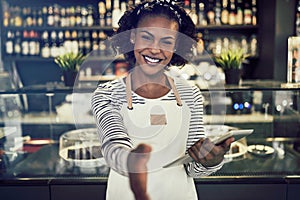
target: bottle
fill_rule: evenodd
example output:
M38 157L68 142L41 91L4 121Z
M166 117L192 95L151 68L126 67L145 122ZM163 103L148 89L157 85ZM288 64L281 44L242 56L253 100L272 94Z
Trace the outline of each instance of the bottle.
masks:
M228 0L223 0L222 5L221 20L222 24L228 24L229 18L229 13L228 4Z
M106 12L105 16L106 26L112 26L112 7L111 0L106 0Z
M54 4L53 7L53 14L54 26L57 27L61 25L60 14L60 8L58 4Z
M78 51L83 53L84 55L86 51L85 48L84 36L83 31L79 30L81 31L78 31Z
M83 6L81 8L81 22L82 26L87 26L87 21L88 11L87 7Z
M68 53L72 52L72 47L71 34L69 30L66 30L64 34L64 39L65 37L64 42L64 47L66 52Z
M214 12L215 5L215 1L213 0L209 0L208 3L208 9L207 14L208 24L213 25L215 24L215 10Z
M256 35L252 35L250 39L250 56L254 57L258 56L258 50L257 43L257 39Z
M251 5L249 1L250 0L247 0L244 4L244 23L245 25L249 25L252 24L252 10Z
M242 25L244 21L243 16L243 1L241 0L237 0L237 9L236 20L236 24L241 25Z
M195 25L199 24L198 23L198 16L196 12L196 0L191 0L191 9L190 16Z
M221 0L216 0L215 13L215 21L216 25L221 25Z
M32 56L38 56L40 52L40 48L39 44L40 46L38 39L38 33L36 31L32 30L30 30L29 33L29 43L28 41L29 49L29 55Z
M88 5L88 9L87 7L88 11L87 20L87 26L91 27L92 26L94 25L94 18L93 13L94 11L92 10L94 10L92 5Z
M42 26L44 25L43 14L41 9L40 8L37 12L37 26L41 27Z
M10 9L8 5L8 4L3 3L3 9L2 7L3 13L3 25L4 27L8 27L10 24L10 20L11 16Z
M98 4L99 20L99 25L102 27L106 26L105 25L105 15L106 11L104 2L100 1Z
M93 51L97 51L99 48L98 34L97 31L92 31L92 49Z
M16 57L17 55L17 57L21 55L21 33L20 31L16 31L15 36L14 49L14 53Z
M49 58L50 56L49 38L49 34L48 31L44 31L41 36L42 41L41 48L41 57L45 58Z
M6 55L13 55L14 53L14 42L13 44L14 38L14 32L9 30L7 33L6 41L5 43L5 47Z
M190 6L190 1L188 0L184 0L184 9L189 16L191 11Z
M256 0L252 0L252 25L257 25L257 7Z
M29 54L29 40L28 42L29 38L29 33L26 29L25 31L24 29L23 34L21 45L21 52L22 56L28 56Z
M51 31L50 36L50 56L53 57L57 57L59 52L58 50L57 39L57 32L55 31Z
M72 40L71 47L71 51L75 53L76 55L79 51L78 36L78 32L75 30L74 29L71 33L71 42Z
M16 6L15 9L15 14L14 18L13 22L14 20L14 25L17 27L21 27L23 25L23 21L21 9L19 6Z
M100 31L98 36L99 40L99 48L100 56L102 56L106 55L106 45L105 41L107 37L107 35L103 32L105 31Z
M229 14L229 22L228 20L229 25L236 25L236 7L235 0L230 0L230 2L229 9L230 7Z
M84 33L84 42L85 54L88 54L91 50L92 45L91 44L90 37L90 33L87 29Z
M202 2L200 2L199 5L199 10L198 15L199 19L198 21L200 26L206 26L207 24L207 22L206 17L204 11L205 13L205 4Z
M75 12L75 8L73 5L71 8L70 6L69 12L69 16L70 26L72 26L72 27L76 25L76 19Z
M82 20L81 15L81 6L76 6L75 11L76 25L77 26L81 26L82 24L81 18Z
M119 4L119 0L115 0L114 3L114 7L112 13L112 26L113 28L117 28L119 26L118 23L122 15L122 11L120 9Z
M64 47L64 35L63 31L59 31L57 37L58 35L58 45L57 43L58 47L58 53L59 51L58 55L63 55L67 52L66 51Z
M53 6L48 6L47 13L47 25L50 26L54 26L54 15Z

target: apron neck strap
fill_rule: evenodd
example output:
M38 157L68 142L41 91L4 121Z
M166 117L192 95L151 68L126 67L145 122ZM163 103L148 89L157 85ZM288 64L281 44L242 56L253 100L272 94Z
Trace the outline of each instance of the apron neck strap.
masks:
M134 109L133 108L132 103L132 92L131 87L132 89L131 80L131 73L129 73L126 79L126 91L127 107L130 110ZM168 81L175 96L176 100L178 106L182 106L182 102L179 94L175 85L174 81L171 77L167 76Z

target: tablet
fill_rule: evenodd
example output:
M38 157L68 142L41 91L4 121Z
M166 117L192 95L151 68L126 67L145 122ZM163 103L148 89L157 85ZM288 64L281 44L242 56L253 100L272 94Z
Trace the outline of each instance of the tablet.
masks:
M255 130L251 129L236 129L228 131L224 134L218 136L210 137L209 137L215 145L221 144L223 142L230 137L234 137L236 141L251 134ZM168 164L162 167L165 168L186 164L193 161L193 160L188 154L185 155L175 160Z
M235 141L237 141L253 133L254 130L252 129L233 129L235 130L231 130L224 134L218 136L210 137L209 137L214 144L217 145L223 142L230 137L234 137Z

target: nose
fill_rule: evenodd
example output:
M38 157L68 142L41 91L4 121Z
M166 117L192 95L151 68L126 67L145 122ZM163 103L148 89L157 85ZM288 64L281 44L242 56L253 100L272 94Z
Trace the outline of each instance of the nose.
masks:
M150 52L154 54L160 53L161 51L159 44L159 42L153 42L153 43L150 47Z

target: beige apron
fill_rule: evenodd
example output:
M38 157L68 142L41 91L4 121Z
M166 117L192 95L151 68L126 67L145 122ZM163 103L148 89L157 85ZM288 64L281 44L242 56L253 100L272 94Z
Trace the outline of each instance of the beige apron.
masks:
M152 151L147 165L148 173L147 191L150 196L151 200L197 200L197 196L194 183L193 178L187 176L186 172L183 166L167 168L161 168L166 164L185 154L190 118L190 110L184 101L181 106L176 105L181 103L180 98L174 84L171 83L173 92L177 97L177 101L161 101L161 98L153 99L145 99L145 104L134 104L131 110L127 107L132 107L131 98L130 76L130 74L127 79L127 93L130 88L128 101L128 105L124 104L122 107L121 112L130 137L135 147L141 143L146 143L152 147ZM128 177L119 174L111 169L108 180L107 195L107 200L134 200L134 196L130 188ZM154 116L166 116L163 120L157 124L150 119ZM171 79L169 81L173 83Z

